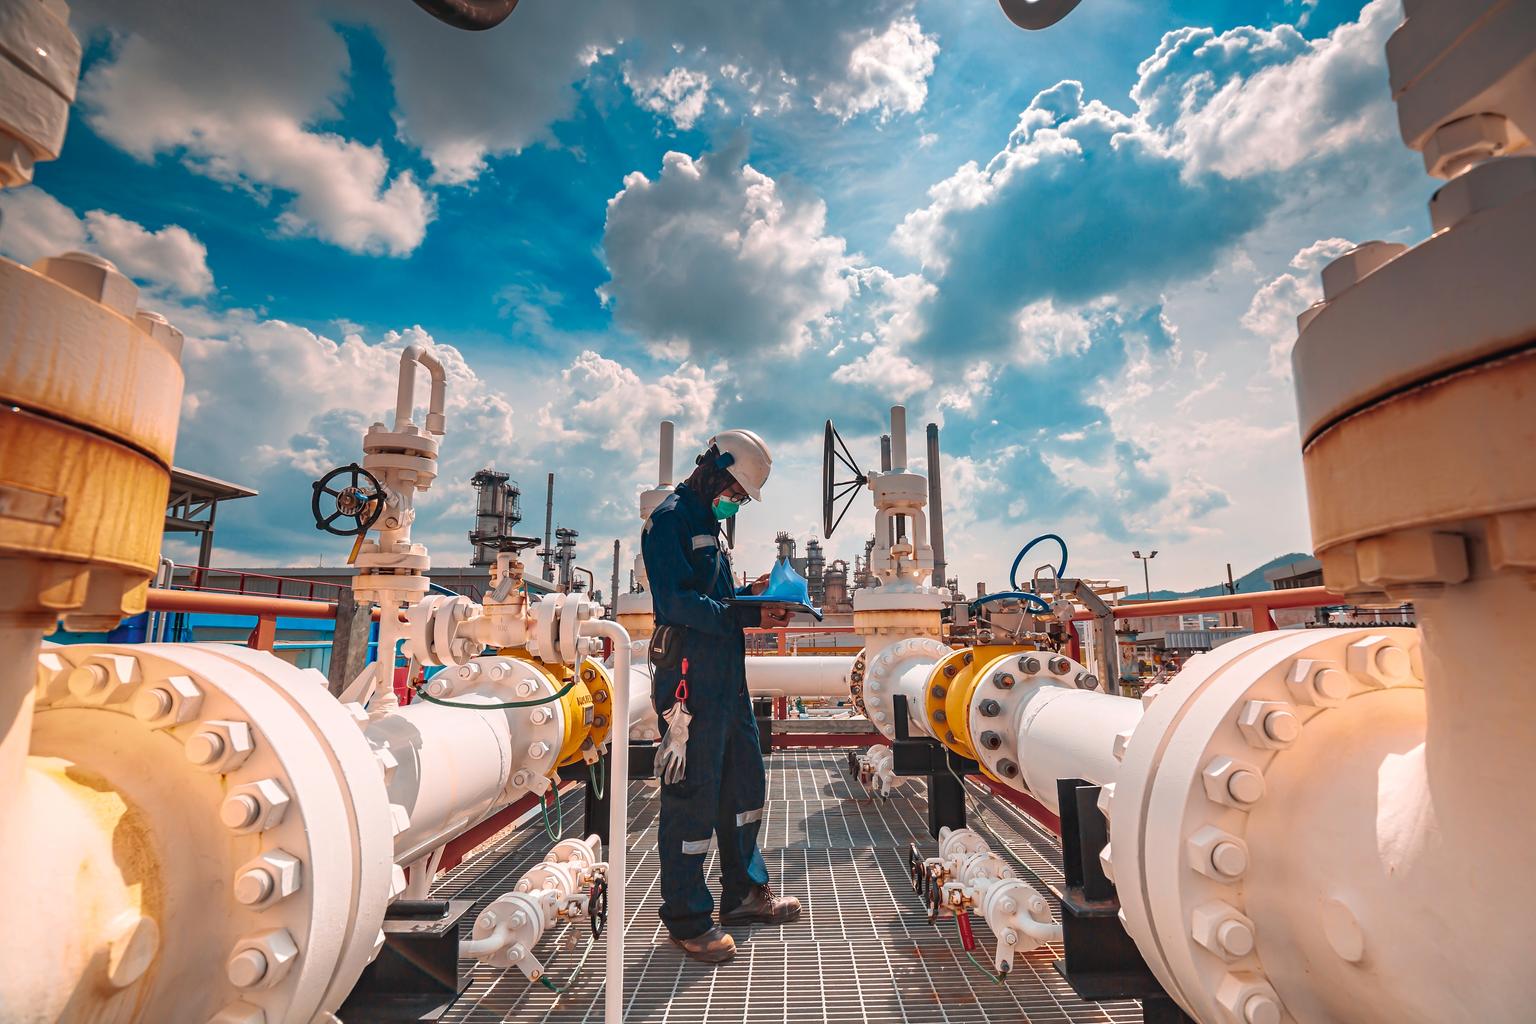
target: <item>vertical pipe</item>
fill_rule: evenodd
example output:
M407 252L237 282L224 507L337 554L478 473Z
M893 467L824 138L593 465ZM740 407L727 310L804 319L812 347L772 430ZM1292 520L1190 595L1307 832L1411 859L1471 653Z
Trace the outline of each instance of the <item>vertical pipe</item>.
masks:
M542 576L547 582L554 578L551 543L553 494L555 475L551 471L548 475L546 507L546 518L544 535Z
M660 426L660 441L658 483L658 487L671 487L673 482L674 454L674 423L669 420L662 420Z
M626 927L627 854L627 817L629 789L629 747L626 736L616 728L611 734L609 791L610 805L608 862L609 866L609 921L607 933L607 970L604 1015L604 1024L623 1024L624 935ZM631 674L630 637L627 631L613 621L591 620L582 624L582 633L611 640L615 680L628 680ZM630 691L627 686L616 685L612 688L613 722L629 722Z
M946 586L947 570L944 548L939 439L939 429L937 423L929 423L926 428L929 505L929 533L934 565L932 582L935 587Z
M619 595L620 561L621 544L619 539L615 539L613 546L613 561L610 596L610 607L616 608L617 599Z
M881 447L881 468L882 472L890 472L892 468L891 453L891 438L889 434L882 434L880 439Z
M891 407L890 415L891 425L891 454L892 468L899 471L905 471L908 464L907 451L906 411L904 406L897 405Z

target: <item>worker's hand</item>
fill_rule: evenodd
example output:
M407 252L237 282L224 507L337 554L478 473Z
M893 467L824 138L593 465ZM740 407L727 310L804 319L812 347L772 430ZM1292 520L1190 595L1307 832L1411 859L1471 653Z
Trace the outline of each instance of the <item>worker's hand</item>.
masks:
M763 573L750 584L750 592L754 595L760 595L766 590L771 576L767 573Z
M761 628L772 629L781 628L788 625L793 613L789 608L782 606L765 606L761 613Z

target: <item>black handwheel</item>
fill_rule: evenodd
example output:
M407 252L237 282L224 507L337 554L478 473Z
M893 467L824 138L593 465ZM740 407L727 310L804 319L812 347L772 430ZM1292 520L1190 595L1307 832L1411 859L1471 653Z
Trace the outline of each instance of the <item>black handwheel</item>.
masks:
M601 938L605 929L608 912L608 892L606 882L602 880L595 880L589 894L589 916L592 934L594 940Z
M384 489L378 480L367 470L355 463L332 470L313 484L312 507L316 528L338 536L354 536L364 534L379 519L384 507ZM335 525L339 520L347 521L341 526Z

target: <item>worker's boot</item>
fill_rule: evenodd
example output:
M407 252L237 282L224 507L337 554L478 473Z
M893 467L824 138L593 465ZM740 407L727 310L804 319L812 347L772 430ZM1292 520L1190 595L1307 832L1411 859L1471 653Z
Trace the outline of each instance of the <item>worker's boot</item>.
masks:
M721 914L721 924L754 923L782 924L797 919L801 910L800 901L794 897L777 895L771 887L765 884L756 888L745 901L730 911Z
M730 960L734 957L736 950L734 939L720 927L715 927L702 934L691 939L683 940L672 938L672 942L678 946L691 958L707 964L719 964Z

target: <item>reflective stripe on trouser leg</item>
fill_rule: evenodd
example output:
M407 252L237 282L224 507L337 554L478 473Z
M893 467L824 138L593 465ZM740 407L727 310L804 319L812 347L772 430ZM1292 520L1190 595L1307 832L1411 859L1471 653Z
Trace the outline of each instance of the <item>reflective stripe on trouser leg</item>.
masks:
M724 770L721 785L716 829L722 880L721 910L726 913L741 903L760 886L767 884L769 876L757 843L766 801L766 779L756 720L748 696L743 692L731 708L725 744Z
M695 694L689 705L694 714L690 730L685 778L678 784L661 786L657 852L661 865L661 918L672 937L682 940L698 936L712 928L715 902L705 875L705 865L714 840L725 750L726 716L709 691L705 677L694 680Z
M681 854L690 856L707 854L713 844L713 837L695 841L684 841L681 845Z

